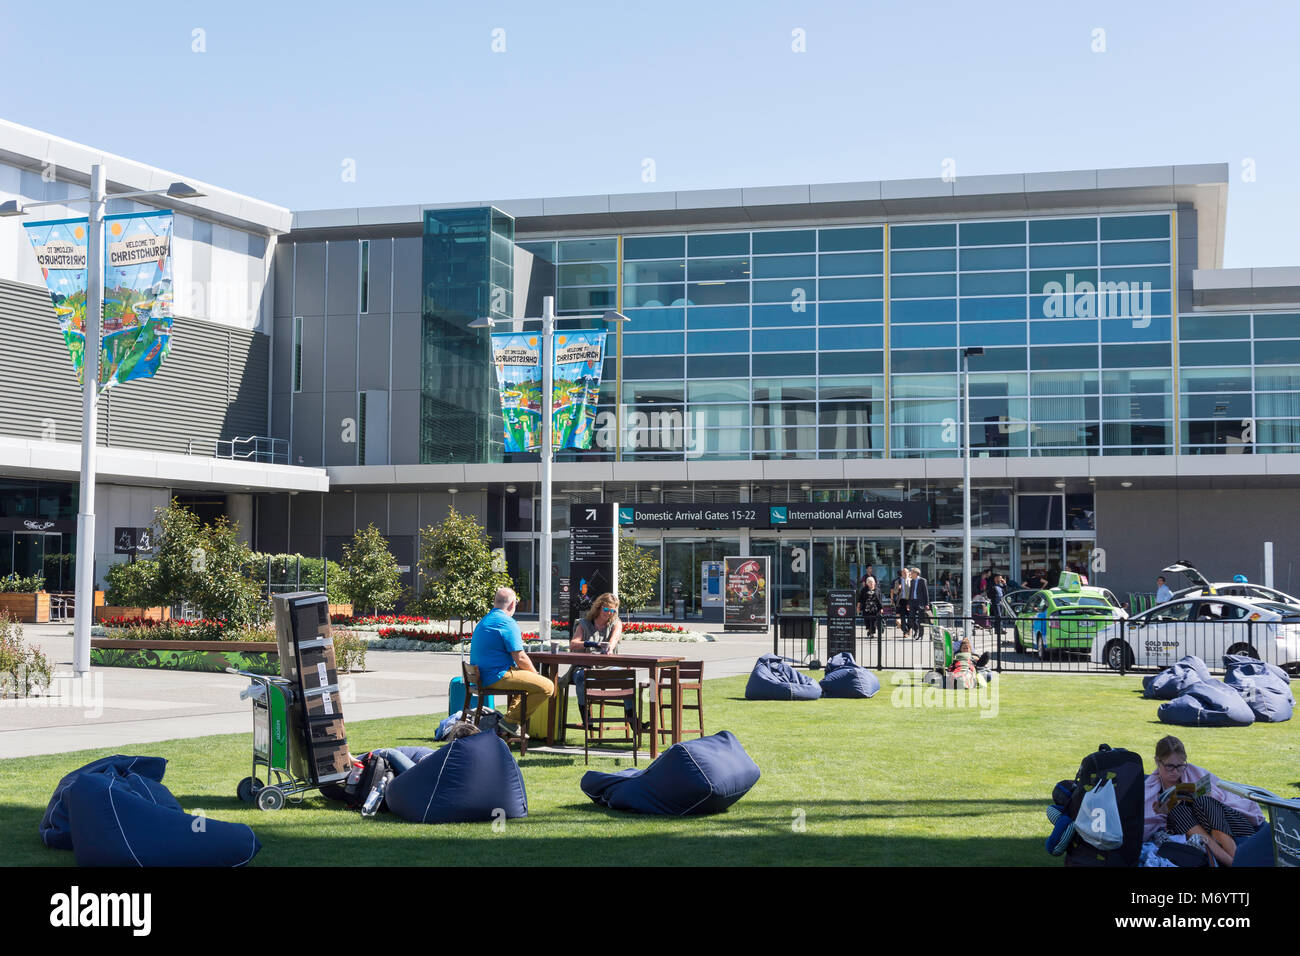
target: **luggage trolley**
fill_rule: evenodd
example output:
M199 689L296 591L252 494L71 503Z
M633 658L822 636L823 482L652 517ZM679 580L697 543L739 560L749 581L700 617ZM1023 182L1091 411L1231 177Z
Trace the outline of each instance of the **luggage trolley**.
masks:
M319 787L316 783L296 776L291 769L301 747L291 729L290 712L295 696L294 683L282 677L259 674L227 667L226 672L248 678L253 682L247 692L253 701L253 731L252 774L239 782L236 792L239 800L255 804L264 811L279 810L289 798L296 803L302 802L302 794ZM259 767L265 771L265 783L259 775Z

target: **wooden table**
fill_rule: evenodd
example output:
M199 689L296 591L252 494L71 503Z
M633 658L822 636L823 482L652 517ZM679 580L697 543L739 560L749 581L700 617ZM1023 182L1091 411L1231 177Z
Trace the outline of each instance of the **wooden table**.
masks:
M539 672L556 684L556 692L548 704L548 728L547 743L555 743L553 728L558 729L559 739L564 740L567 714L561 716L561 722L557 724L556 718L560 695L558 687L560 665L568 664L580 667L615 667L629 669L644 669L649 672L650 692L650 756L652 760L658 755L659 730L658 683L659 671L669 671L671 676L672 720L672 743L681 743L682 712L678 664L685 658L673 656L635 655L618 654L610 655L575 652L529 652L528 657L537 667Z

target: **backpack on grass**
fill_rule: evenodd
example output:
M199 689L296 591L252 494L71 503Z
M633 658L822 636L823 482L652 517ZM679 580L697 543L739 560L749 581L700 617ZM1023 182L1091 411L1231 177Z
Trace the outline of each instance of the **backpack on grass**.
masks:
M1145 774L1141 757L1136 753L1120 748L1113 748L1103 743L1096 752L1084 758L1076 775L1065 811L1075 821L1076 833L1064 855L1066 866L1135 866L1139 860L1144 824L1144 810ZM1112 827L1115 821L1083 818L1078 816L1086 794L1106 778L1112 782L1122 838L1121 844L1114 849L1100 850L1080 836L1078 831L1098 832Z

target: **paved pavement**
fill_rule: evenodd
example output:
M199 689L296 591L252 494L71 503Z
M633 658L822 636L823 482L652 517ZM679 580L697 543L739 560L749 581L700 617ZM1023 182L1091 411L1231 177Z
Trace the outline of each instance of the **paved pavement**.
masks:
M28 642L42 647L55 669L55 679L50 696L23 700L0 700L0 759L95 748L122 747L154 741L251 731L251 705L238 697L249 681L234 675L92 666L90 676L78 679L73 675L71 626L62 624L24 626ZM367 672L341 676L346 694L345 717L351 721L400 716L429 715L431 724L446 713L448 682L460 669L460 655L425 652L370 651ZM770 637L717 632L713 643L624 642L628 653L667 653L705 661L707 678L749 673L757 656L771 649Z

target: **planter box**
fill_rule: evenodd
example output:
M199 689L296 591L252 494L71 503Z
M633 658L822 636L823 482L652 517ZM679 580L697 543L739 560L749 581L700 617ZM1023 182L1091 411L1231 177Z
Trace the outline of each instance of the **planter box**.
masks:
M142 608L138 607L116 606L96 606L93 619L97 622L110 618L126 618L130 619L141 618L148 621L161 622L171 620L171 611L169 607Z
M91 665L211 672L220 673L231 667L260 674L279 675L280 671L278 651L275 642L191 641L154 641L96 638L92 640Z
M11 616L25 623L49 623L51 616L50 593L42 591L33 593L13 592L0 592L0 610L8 611Z
M353 616L353 605L349 604L328 604L328 613L331 619L337 617L349 617Z

